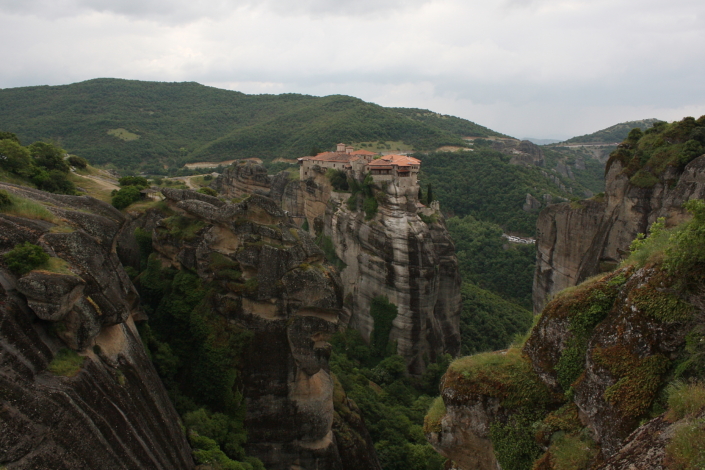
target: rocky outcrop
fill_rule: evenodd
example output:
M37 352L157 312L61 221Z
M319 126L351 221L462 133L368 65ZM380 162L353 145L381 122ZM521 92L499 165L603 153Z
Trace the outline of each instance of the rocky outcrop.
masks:
M657 183L651 188L641 188L631 184L619 160L613 161L606 171L606 186L604 198L552 206L541 212L537 224L537 265L534 278L533 297L534 310L537 314L552 295L567 287L573 286L604 269L614 268L628 250L630 243L638 233L645 233L650 225L659 217L665 217L668 226L677 224L686 217L681 205L692 198L705 198L705 156L701 156L688 164L680 174L675 167L668 167Z
M375 297L384 296L397 306L398 314L393 323L390 340L397 343L397 353L406 358L409 371L416 374L423 373L428 360L433 361L442 353L458 354L459 348L460 279L453 243L438 213L432 217L439 217L437 222L424 222L417 213L414 189L403 192L395 184L388 184L380 193L378 214L366 221L364 212L349 209L346 204L330 203L326 216L325 234L331 237L337 256L347 265L341 272L345 294L350 297L350 326L361 332L364 338L369 339L374 327L374 320L370 314L370 304Z
M397 352L406 358L409 371L417 375L424 371L427 361L434 361L440 353L457 354L460 346L459 319L461 307L459 274L453 245L438 208L417 207L418 186L400 186L390 182L378 185L375 190L379 207L376 215L369 220L359 208L350 209L346 202L352 195L333 191L324 171L314 169L313 176L303 181L285 181L283 173L270 178L270 195L278 200L283 210L301 225L305 220L311 232L331 239L337 257L343 262L340 274L348 315L342 323L360 331L367 340L375 325L370 313L370 303L376 296L386 296L399 310L389 338L397 343ZM216 184L220 190L233 197L243 197L245 190L255 186L252 180L264 181L263 172L251 163L230 166Z
M531 373L521 372L522 360L516 359L512 367L503 366L502 353L494 353L498 359L466 357L451 365L442 382L442 395L446 411L427 437L438 451L453 459L460 469L494 469L507 447L494 448L488 430L493 423L507 423L513 414L521 416L521 408L510 409L501 398L512 391L511 386L522 388L516 397L527 399L527 377L533 376L547 388L546 392L530 398L529 413L535 421L521 431L541 444L545 453L538 468L563 468L550 462L560 457L561 436L567 435L584 450L582 468L655 470L665 468L665 449L677 426L662 416L642 424L647 417L662 406L653 407L667 382L677 373L688 373L685 360L693 351L691 344L702 337L702 321L705 304L701 277L690 279L692 289L685 292L677 287L677 281L658 266L650 265L642 268L627 267L585 283L557 297L548 304L521 351L522 356L530 365ZM540 403L539 396L555 396L553 403ZM566 410L575 409L572 419ZM493 368L482 369L488 362Z
M67 468L136 469L190 469L194 467L190 449L179 424L179 419L156 372L146 354L132 319L139 314L139 297L123 269L115 252L116 240L124 219L121 213L108 205L89 197L63 196L1 183L0 188L32 202L35 209L0 214L0 252L6 253L20 243L28 242L40 246L51 258L51 262L22 276L13 275L4 264L0 269L0 369L0 463L9 469L62 469Z
M361 418L352 422L336 414L334 404L334 380L327 366L331 348L327 341L341 326L343 293L338 275L323 264L324 256L309 234L295 226L276 201L255 193L234 204L228 204L216 199L207 201L196 192L164 189L163 193L175 216L159 222L154 230L153 246L162 264L196 272L202 283L213 290L212 308L226 321L248 331L252 336L243 358L244 364L240 373L244 396L247 402L245 421L248 437L246 448L249 454L260 458L268 469L317 469L380 468ZM353 439L339 431L353 425L355 432ZM352 447L361 459L346 461Z

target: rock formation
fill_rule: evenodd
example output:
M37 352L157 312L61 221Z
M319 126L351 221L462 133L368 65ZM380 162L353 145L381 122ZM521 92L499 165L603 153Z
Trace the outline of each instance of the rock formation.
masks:
M2 183L0 188L27 200L27 210L0 212L0 252L5 254L19 244L30 242L51 256L51 262L20 276L12 274L4 263L0 268L0 398L0 464L10 469L190 469L194 467L190 448L181 429L178 417L142 345L133 320L140 315L139 297L122 267L115 252L116 240L125 220L122 214L111 206L89 197L54 195L31 189Z
M164 189L163 193L175 215L159 222L154 230L153 245L162 264L196 272L202 283L213 290L212 307L220 317L252 334L250 345L244 353L241 375L244 396L247 402L245 425L248 433L247 452L261 459L269 470L297 468L338 469L359 468L375 470L380 467L360 415L337 413L333 398L335 384L328 367L330 345L326 342L341 326L343 295L339 275L323 265L324 255L307 233L296 227L275 200L254 193L237 203L229 204L213 197L186 190ZM358 456L354 461L346 458L352 455ZM189 236L179 235L187 229Z
M550 463L560 458L559 450L564 434L580 444L584 464L593 469L635 469L654 470L664 468L664 449L678 427L663 415L648 420L662 405L653 407L666 383L672 379L675 369L687 374L688 368L683 364L686 342L699 341L702 336L702 321L705 305L701 278L691 280L695 287L687 291L679 290L673 278L658 266L648 265L642 268L626 267L585 283L557 297L547 305L522 350L484 354L484 359L463 358L449 368L441 386L446 413L426 425L427 437L437 450L455 462L460 469L497 470L503 453L511 452L511 446L493 447L490 430L494 424L512 425L524 415L535 421L522 429L530 443L540 442L533 459L544 453L534 468L569 468ZM488 362L492 368L483 369ZM531 391L537 382L540 386Z
M399 313L393 324L390 340L396 341L398 353L405 357L410 371L418 375L425 370L426 362L435 360L438 354L446 353L455 354L459 351L460 280L453 244L446 230L438 208L417 207L418 186L404 187L389 182L375 189L379 207L376 215L368 219L359 207L349 208L347 202L351 195L333 191L323 169L304 181L290 181L284 172L269 178L263 168L249 163L233 164L214 183L214 187L232 197L239 197L254 189L279 201L283 210L301 224L305 221L312 233L331 239L337 257L345 264L340 273L349 316L342 322L360 331L367 340L375 326L369 312L371 299L384 295L397 306ZM264 190L266 180L270 190Z
M549 297L567 287L573 286L605 269L614 268L628 250L629 245L638 233L645 233L650 225L659 217L665 217L668 226L674 225L684 219L683 203L691 199L705 197L705 155L693 160L680 172L674 167L669 167L652 188L641 188L631 184L620 160L613 160L606 170L606 186L604 198L554 205L541 212L537 224L537 266L534 279L533 300L535 314L540 312Z

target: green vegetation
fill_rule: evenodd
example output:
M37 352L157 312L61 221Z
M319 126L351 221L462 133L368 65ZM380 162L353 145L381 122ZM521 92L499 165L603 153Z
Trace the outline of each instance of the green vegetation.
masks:
M124 209L141 199L141 193L140 191L144 188L137 186L124 186L114 194L112 198L112 205L116 208L120 210Z
M209 187L203 187L198 190L199 194L200 193L215 197L218 195L217 191Z
M330 264L334 266L341 272L347 265L338 257L333 243L331 238L321 233L316 239L316 244L320 247L323 252L326 259ZM308 231L308 224L306 219L301 229Z
M571 290L560 295L544 309L543 315L553 318L567 317L569 321L569 330L571 334L556 366L556 371L559 383L566 393L570 393L574 383L581 375L585 368L585 358L588 341L595 327L608 315L616 298L620 288L626 281L630 271L621 271L604 276L598 280L584 283Z
M155 366L187 428L196 460L201 463L224 469L261 469L261 463L245 456L243 445L247 439L244 424L245 403L237 385L242 350L249 344L251 333L231 323L217 311L214 304L218 284L204 285L195 274L170 268L163 269L158 258L152 255L148 258L146 268L135 281L140 293L143 307L149 315L149 324L139 324L140 334ZM215 257L210 261L215 270L232 269L234 261ZM141 245L147 245L145 236Z
M4 261L10 271L19 276L23 275L41 266L49 261L49 255L44 252L42 248L29 242L25 242L22 244L18 244L11 250L3 255Z
M446 225L455 244L461 275L464 281L469 282L500 295L504 298L527 308L531 308L531 293L535 263L536 249L534 244L510 244L502 236L502 229L497 225L490 222L481 221L471 216L447 218Z
M393 304L385 297L378 296L372 299L370 307L370 314L374 321L374 327L370 341L370 345L373 353L380 357L384 357L392 353L396 350L396 344L388 342L392 327L392 323L398 313L397 307Z
M675 381L667 386L666 391L668 398L668 418L673 421L679 420L687 417L691 418L699 416L705 409L705 384L698 382L689 383L681 381Z
M516 336L524 334L531 326L533 317L531 311L525 309L469 282L464 282L461 290L463 302L463 308L460 321L461 341L461 354L465 355L488 351L493 351L507 348Z
M332 339L333 351L330 361L332 371L342 387L336 387L335 396L343 395L342 386L350 398L359 406L384 470L443 470L445 459L435 452L425 439L423 427L425 413L433 401L429 394L437 395L440 379L450 360L449 356L440 357L437 362L429 365L425 374L419 378L413 378L407 375L404 358L394 354L382 356L368 346L356 330L349 330L338 334ZM342 415L348 415L352 412L336 400L336 412ZM392 309L385 303L384 310ZM391 353L391 348L386 348L387 352Z
M680 121L669 124L662 122L658 122L644 132L637 128L630 131L627 137L611 155L607 165L608 169L614 162L619 161L624 167L623 172L630 177L630 181L636 186L646 188L654 186L663 174L667 167L683 168L692 160L705 152L705 115L696 120L691 117L687 117Z
M541 453L541 449L533 438L531 431L532 430L533 416L519 413L512 416L507 423L496 422L490 425L490 436L495 452L495 456L502 469L511 470L522 470L529 469L534 461Z
M342 170L328 169L326 172L326 176L327 176L334 190L344 192L349 190L348 178L346 172Z
M0 207L0 211L7 214L26 218L43 220L54 223L57 223L57 218L42 204L33 200L20 197L6 192L11 204Z
M269 162L279 157L294 158L308 154L312 148L331 149L339 142L402 142L418 150L434 149L444 145L464 145L463 135L499 135L492 131L465 120L448 116L437 117L428 111L386 108L351 97L338 95L322 97L291 94L275 95L246 95L238 92L218 89L193 83L165 83L110 79L96 79L70 85L26 87L0 90L0 126L18 134L22 140L29 141L58 136L69 151L88 159L93 164L112 163L122 169L141 169L151 174L164 174L188 162L257 157Z
M12 204L12 200L6 190L0 190L0 210L2 210L11 206Z
M666 452L669 469L688 470L695 470L705 467L705 455L702 451L705 447L705 423L702 418L702 413L705 408L705 386L700 382L685 383L678 381L670 384L667 388L669 410L667 416L670 421L685 420L678 424L671 440L666 448Z
M433 401L424 419L424 433L439 432L441 431L441 421L446 412L446 407L442 397L438 396Z
M80 356L74 351L68 348L60 349L48 366L48 369L52 374L67 377L73 377L78 374L86 359L84 356Z
M569 199L572 195L562 191L538 167L527 167L509 164L510 156L487 148L479 147L473 152L457 153L441 152L415 156L422 160L420 180L433 186L433 197L441 202L442 211L460 217L471 215L476 219L497 224L506 232L516 232L530 235L534 233L538 212L524 212L523 207L528 192L540 200L544 194L550 194L557 198ZM576 185L566 181L566 186Z
M0 139L0 170L7 173L10 179L21 184L28 184L49 192L68 194L75 194L75 185L68 179L69 165L64 159L65 151L56 145L44 142L36 142L25 148L19 143L19 139L11 133L3 132L4 138Z
M656 124L663 122L656 119L644 119L646 120L632 121L617 124L591 134L574 137L565 141L566 144L587 143L617 143L623 141L632 129L637 128L643 131L650 128Z

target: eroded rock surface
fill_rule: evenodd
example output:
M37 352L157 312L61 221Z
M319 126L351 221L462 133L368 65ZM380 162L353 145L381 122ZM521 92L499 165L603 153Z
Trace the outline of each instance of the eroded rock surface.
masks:
M124 219L121 213L108 205L89 197L55 195L14 185L0 184L0 188L16 195L45 204L52 221L31 218L32 214L0 215L0 253L4 253L27 241L39 246L53 258L58 272L38 269L21 276L13 275L3 263L0 270L0 464L10 469L193 469L191 451L179 424L179 419L156 372L146 354L132 320L139 313L139 298L115 254L115 242ZM54 367L62 364L66 353L78 361L78 365L59 371Z
M333 469L366 468L377 470L379 466L364 423L347 420L336 413L333 400L334 380L327 366L331 348L327 341L341 326L343 293L339 275L323 264L324 256L307 232L297 228L274 200L254 193L236 204L212 203L193 192L164 189L164 194L170 207L177 215L158 222L154 231L153 246L162 264L196 272L203 283L214 288L212 306L222 317L252 333L250 344L244 354L244 366L241 374L247 406L245 424L248 434L247 453L260 458L268 469ZM344 439L338 430L352 426L356 429L355 439ZM345 460L352 448L367 458L354 462Z
M605 196L601 199L559 204L547 208L541 212L537 224L537 265L535 273L533 292L534 312L538 313L552 295L567 287L573 286L605 269L614 268L628 250L629 245L638 233L645 233L650 225L659 217L665 217L668 226L675 225L683 220L686 215L681 205L688 200L705 198L705 155L690 162L680 174L673 166L668 168L652 188L642 188L631 185L620 161L616 160L607 168Z
M405 357L410 373L419 374L425 370L427 361L433 361L442 353L458 354L460 346L459 319L461 309L460 278L452 240L446 230L439 208L418 206L418 186L399 185L392 182L378 185L378 213L369 221L362 210L350 210L346 202L351 194L333 191L324 169L313 171L313 176L301 181L289 181L286 172L267 178L265 169L252 163L232 164L213 185L231 197L242 197L248 190L266 194L277 200L284 211L301 225L305 220L312 233L330 238L337 256L345 265L340 271L343 293L346 303L346 316L340 322L360 331L368 340L375 324L369 312L372 299L384 295L397 306L399 313L393 324L390 340L396 342L398 353ZM265 188L269 183L269 193Z

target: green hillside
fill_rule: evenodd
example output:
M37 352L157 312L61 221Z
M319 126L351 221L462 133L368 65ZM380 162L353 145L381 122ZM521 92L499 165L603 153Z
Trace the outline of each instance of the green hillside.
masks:
M647 119L634 121L630 121L617 124L593 133L574 137L565 141L562 144L597 143L618 143L624 140L633 128L639 128L643 131L653 126L657 122L661 120L653 119ZM560 146L561 144L555 144Z
M111 163L120 168L145 170L153 172L163 171L164 166L175 167L194 161L221 161L238 158L259 157L266 161L279 157L293 158L309 153L314 146L327 150L339 142L402 141L417 150L431 150L443 145L463 145L462 137L466 135L490 136L499 134L469 121L453 117L431 118L416 114L436 114L429 111L386 108L351 97L339 95L321 97L293 94L271 95L251 95L190 83L149 82L115 79L96 79L69 85L0 89L0 129L17 134L23 142L54 140L68 151L86 158L93 164Z

